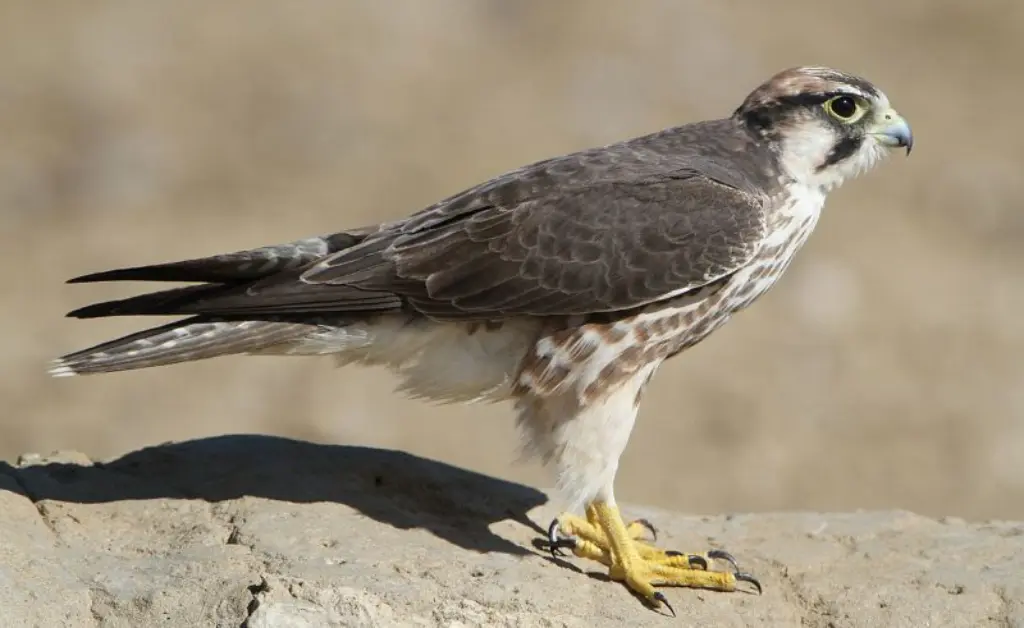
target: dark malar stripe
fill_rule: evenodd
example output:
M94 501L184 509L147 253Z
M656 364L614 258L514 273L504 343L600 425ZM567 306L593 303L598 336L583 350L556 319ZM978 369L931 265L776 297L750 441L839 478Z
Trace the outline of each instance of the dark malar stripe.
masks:
M828 154L824 162L816 168L816 172L820 172L826 168L836 164L841 161L849 157L858 151L863 141L863 137L846 137L837 143Z

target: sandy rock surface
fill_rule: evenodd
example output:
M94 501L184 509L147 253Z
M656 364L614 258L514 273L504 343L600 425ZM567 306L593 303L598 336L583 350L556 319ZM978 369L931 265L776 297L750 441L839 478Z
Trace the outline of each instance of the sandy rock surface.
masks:
M538 539L557 510L543 492L436 462L388 450L322 445L260 436L229 436L148 448L102 464L73 453L23 457L15 468L0 462L0 612L4 626L247 626L253 628L336 626L814 626L1024 626L1024 523L937 521L905 512L834 514L804 513L697 517L627 506L626 515L647 517L659 526L663 546L692 551L721 546L735 553L744 568L763 579L764 596L676 590L666 591L680 618L663 617L645 608L619 584L606 582L597 565L549 558Z

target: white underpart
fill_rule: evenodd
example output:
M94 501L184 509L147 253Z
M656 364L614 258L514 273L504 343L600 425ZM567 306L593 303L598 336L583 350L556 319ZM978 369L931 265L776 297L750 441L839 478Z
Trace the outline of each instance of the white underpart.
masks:
M613 484L620 458L626 446L637 416L636 398L639 391L660 364L660 361L647 364L612 392L585 406L573 391L544 398L528 396L517 400L520 427L524 430L529 453L537 453L547 462L553 464L557 480L557 490L568 511L578 510L589 501L598 500L614 504Z
M527 319L507 321L498 329L391 316L368 322L358 322L339 328L327 328L292 344L271 348L261 353L296 355L333 354L341 364L379 365L389 368L401 378L400 389L412 396L445 402L500 401L511 398L516 375L527 351L546 347L554 353L558 349L547 339L537 340L539 323ZM619 345L604 345L596 334L583 336L579 348L594 342L600 347L567 381L562 391L546 397L524 396L516 401L526 451L553 465L560 495L573 510L594 499L614 502L612 487L619 460L625 448L637 414L636 401L638 392L661 362L647 363L608 395L588 404L581 403L581 391L618 352ZM654 317L668 314L654 311L649 315Z
M283 355L313 355L334 354L340 364L357 364L387 367L400 377L399 389L412 397L447 402L499 401L509 397L521 361L536 339L538 323L530 320L510 321L496 329L459 323L439 323L425 319L394 315L334 328L326 327L298 342L261 352Z

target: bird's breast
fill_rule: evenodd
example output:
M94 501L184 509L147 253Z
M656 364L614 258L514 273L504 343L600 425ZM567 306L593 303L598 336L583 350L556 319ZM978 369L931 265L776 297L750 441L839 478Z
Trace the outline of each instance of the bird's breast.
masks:
M776 209L770 216L768 229L756 255L747 265L734 274L720 296L730 313L735 312L747 307L773 287L795 257L796 253L805 243L817 224L824 201L824 196L819 190L795 188L776 200Z

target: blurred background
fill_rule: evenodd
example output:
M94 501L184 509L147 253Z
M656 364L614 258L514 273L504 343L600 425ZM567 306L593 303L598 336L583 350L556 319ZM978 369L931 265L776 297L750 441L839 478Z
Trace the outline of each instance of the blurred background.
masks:
M709 340L663 367L650 388L619 472L619 499L697 513L791 509L897 508L971 518L1024 518L1024 175L1024 130L1019 105L1024 94L1024 4L1016 0L864 0L851 4L796 0L758 3L718 0L400 1L90 2L1 0L0 16L0 457L73 448L100 460L159 442L236 432L272 433L316 441L395 448L541 487L551 483L535 463L516 463L518 438L507 406L441 407L400 399L387 372L335 367L329 358L234 358L89 378L51 380L45 373L50 358L156 322L134 319L80 322L62 318L66 311L88 302L133 294L139 285L65 286L64 279L86 272L248 248L400 217L491 176L528 162L698 119L726 116L759 82L788 65L825 64L860 74L880 85L914 128L917 145L911 159L896 158L832 195L816 233L777 288Z

